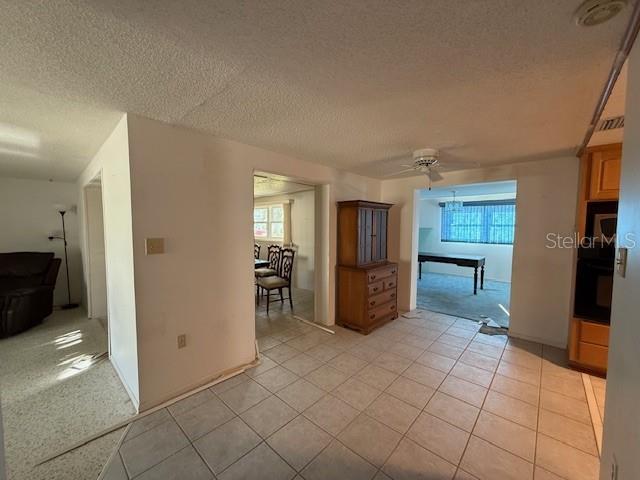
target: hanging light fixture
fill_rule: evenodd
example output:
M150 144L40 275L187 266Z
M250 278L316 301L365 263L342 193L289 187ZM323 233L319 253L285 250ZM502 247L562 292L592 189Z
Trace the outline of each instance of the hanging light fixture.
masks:
M452 191L453 197L452 201L448 201L444 203L444 206L445 210L450 211L454 211L459 210L463 207L463 202L459 201L456 201L456 191L454 190Z

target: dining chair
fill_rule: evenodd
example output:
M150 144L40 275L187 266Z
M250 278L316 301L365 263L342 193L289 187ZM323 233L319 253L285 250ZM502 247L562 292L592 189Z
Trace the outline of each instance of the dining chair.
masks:
M275 244L268 246L268 250L267 259L269 263L268 267L259 268L255 269L255 276L256 280L262 278L274 276L278 275L279 269L280 269L281 253L282 248L279 245ZM256 282L256 303L258 303L261 291L257 281Z
M284 287L288 289L288 298L291 310L293 310L292 292L291 283L294 263L295 251L290 248L282 248L281 255L280 267L276 276L263 277L257 278L257 286L267 293L267 316L269 313L269 305L271 301L270 295L272 290L278 290L281 303L284 303L283 291Z
M254 257L255 259L259 259L260 257L261 245L256 243L254 243Z

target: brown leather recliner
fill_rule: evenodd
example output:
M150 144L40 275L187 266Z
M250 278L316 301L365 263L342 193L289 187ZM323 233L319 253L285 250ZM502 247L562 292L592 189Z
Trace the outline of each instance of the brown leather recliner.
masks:
M13 253L0 253L0 338L11 336L24 331L38 324L53 311L53 292L61 260L54 257L54 253L36 252L17 252Z

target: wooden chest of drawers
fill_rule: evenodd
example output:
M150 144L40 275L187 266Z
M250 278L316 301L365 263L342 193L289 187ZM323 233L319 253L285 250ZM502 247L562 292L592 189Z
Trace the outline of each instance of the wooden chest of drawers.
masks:
M368 334L374 329L391 320L397 318L397 274L398 268L396 263L386 262L366 267L359 267L339 266L337 273L337 309L336 324L343 326Z

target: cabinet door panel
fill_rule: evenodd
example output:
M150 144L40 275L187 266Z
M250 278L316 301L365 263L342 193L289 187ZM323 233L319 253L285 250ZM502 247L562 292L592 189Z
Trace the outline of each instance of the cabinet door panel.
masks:
M619 189L621 165L621 149L617 146L601 151L593 151L592 156L591 181L590 186L589 198L595 200L617 199L619 196Z
M372 238L373 218L373 214L372 209L362 209L362 213L364 222L363 223L362 236L360 241L364 246L362 261L363 264L372 263Z

